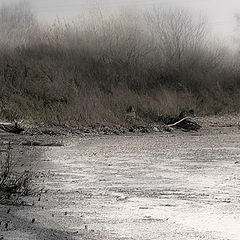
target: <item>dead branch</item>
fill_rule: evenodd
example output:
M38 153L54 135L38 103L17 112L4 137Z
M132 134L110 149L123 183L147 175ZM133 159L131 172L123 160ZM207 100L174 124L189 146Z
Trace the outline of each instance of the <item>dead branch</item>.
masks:
M172 124L166 125L169 127L173 127L184 121L184 120L191 119L191 117L184 117L183 119L179 120L176 122Z
M13 123L0 123L0 129L4 130L6 132L14 133L16 134L20 134L23 130L24 132L24 128L22 128L19 124L15 122L16 123L11 124Z

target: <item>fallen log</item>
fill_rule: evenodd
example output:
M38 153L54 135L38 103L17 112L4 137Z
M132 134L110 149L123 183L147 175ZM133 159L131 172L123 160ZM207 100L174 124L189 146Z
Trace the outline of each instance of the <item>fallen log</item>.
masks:
M182 129L186 131L197 131L202 127L192 119L195 117L194 111L192 109L190 110L184 110L176 117L167 117L165 120L166 125L167 123L167 128L171 130L171 128L178 128Z
M192 117L185 117L181 119L174 123L170 124L169 124L166 126L170 128L175 127L179 128L189 131L194 130L192 131L197 131L202 127L190 118Z
M1 129L6 132L12 133L19 134L23 131L24 131L24 128L19 125L19 124L15 122L16 123L11 124L13 123L0 123L0 129Z
M188 119L190 119L190 117L183 117L185 118L181 119L176 122L172 124L168 124L167 126L169 127L173 127L179 124L185 120Z
M61 143L59 143L53 142L49 143L34 141L24 141L22 142L18 145L31 146L55 146L53 147L61 146L65 146Z

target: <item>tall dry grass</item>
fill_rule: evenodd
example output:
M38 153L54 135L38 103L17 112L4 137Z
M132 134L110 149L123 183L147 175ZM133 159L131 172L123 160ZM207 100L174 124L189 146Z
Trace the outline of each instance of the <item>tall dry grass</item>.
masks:
M226 49L215 44L210 38L204 21L193 19L186 11L157 9L153 11L140 14L127 11L123 11L114 16L105 16L101 14L89 15L68 23L58 19L52 24L43 24L37 20L26 2L21 2L17 5L11 6L3 6L0 10L0 118L4 118L9 120L28 119L58 124L68 123L72 124L101 122L122 123L125 118L126 108L132 104L137 110L137 114L144 120L159 120L161 116L176 114L183 109L192 108L199 114L217 114L231 112L239 112L240 108L239 100L240 88L238 57L229 55Z

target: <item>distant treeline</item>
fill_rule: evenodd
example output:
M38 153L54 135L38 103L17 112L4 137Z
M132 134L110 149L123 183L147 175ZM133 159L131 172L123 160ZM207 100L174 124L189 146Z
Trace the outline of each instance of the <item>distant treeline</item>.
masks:
M37 20L28 4L24 1L16 5L0 7L0 119L15 120L23 119L58 124L71 124L100 122L117 123L123 123L126 115L126 110L130 105L134 106L139 117L147 121L158 121L162 116L178 114L182 109L194 109L198 115L232 113L240 111L240 75L239 54L233 54L210 37L206 29L207 25L203 20L193 18L187 12L180 10L169 10L157 9L139 14L129 10L122 11L116 16L104 16L100 11L77 19L71 22L57 20L52 24L44 24Z

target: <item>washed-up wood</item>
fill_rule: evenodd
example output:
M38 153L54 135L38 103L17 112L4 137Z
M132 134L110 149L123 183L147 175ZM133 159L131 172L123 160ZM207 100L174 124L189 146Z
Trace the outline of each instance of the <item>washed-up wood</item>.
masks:
M179 120L176 122L172 124L168 124L168 127L172 127L176 126L186 120L189 120L191 118L189 117L184 117L184 118Z
M192 131L197 131L202 127L197 122L193 120L193 117L195 117L194 111L192 110L188 111L182 111L179 115L178 117L174 118L170 118L171 122L166 126L170 129L176 127L174 128L179 128L188 131L194 130Z
M197 131L202 127L199 124L194 121L189 117L184 117L186 118L181 119L176 122L172 124L166 125L171 128L174 127L180 128L188 131L193 130L193 131Z
M0 129L5 130L3 131L11 133L20 134L23 130L24 132L24 128L22 127L17 123L0 123Z
M51 142L50 143L35 141L24 141L20 143L20 145L29 146L55 146L53 147L61 146L65 146L61 143Z

